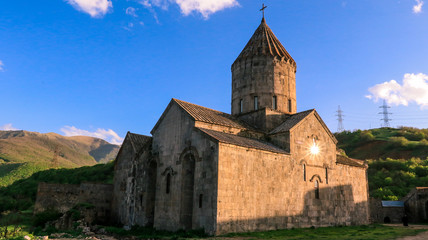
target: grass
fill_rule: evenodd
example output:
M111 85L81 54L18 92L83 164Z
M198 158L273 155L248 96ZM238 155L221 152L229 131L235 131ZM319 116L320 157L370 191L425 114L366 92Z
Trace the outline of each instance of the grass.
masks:
M238 233L233 233L224 235L220 237L236 238L261 239L291 239L295 240L302 239L334 239L349 240L358 239L373 240L394 239L403 236L409 236L416 235L421 232L428 230L428 229L417 229L379 225L364 225L362 226L336 227L306 228L281 230L260 232Z
M208 237L203 230L196 230L188 231L180 230L176 232L172 232L166 231L156 230L152 228L144 227L135 227L128 231L127 231L122 228L114 227L108 226L110 227L105 227L106 232L118 236L128 236L126 237L134 236L138 238L145 239L185 239L204 238Z
M145 227L135 227L128 231L124 230L123 228L110 226L103 227L106 231L108 235L112 235L119 238L156 239L247 239L272 239L297 240L310 239L314 240L319 239L326 239L355 240L353 239L378 240L395 239L399 237L408 236L413 236L424 231L428 231L428 227L425 229L416 229L411 227L391 226L372 224L372 225L337 227L303 228L281 230L257 232L235 233L231 233L214 237L210 237L205 234L203 230L185 231L181 230L176 232L161 231ZM33 227L35 216L32 215L32 211L13 212L3 213L0 217L0 236L6 225L10 234L17 224L19 231L15 236L9 236L8 239L23 239L24 235L33 236L44 236L58 233L62 233L66 237L75 237L84 238L80 230L59 231L51 227L43 231L41 227ZM0 239L5 239L1 235Z
M32 236L31 231L31 226L33 222L33 215L32 211L12 212L8 211L0 214L0 239L14 239L18 240L23 239L24 235ZM8 233L6 237L4 235L6 228Z

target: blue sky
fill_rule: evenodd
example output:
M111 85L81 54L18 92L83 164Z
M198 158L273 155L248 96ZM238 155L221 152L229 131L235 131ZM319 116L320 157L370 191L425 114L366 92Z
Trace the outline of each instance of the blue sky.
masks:
M81 134L100 137L118 144L128 131L148 135L172 97L230 113L231 79L230 67L261 21L260 8L264 1L218 0L49 0L30 1L0 1L0 80L1 102L0 130L19 129L42 132L55 132L65 135ZM344 128L348 130L381 127L380 107L384 98L391 107L391 126L428 127L428 10L423 1L407 0L272 0L264 2L268 7L265 12L267 23L297 63L297 106L299 111L315 108L333 132L337 130L336 110L339 104L344 112Z

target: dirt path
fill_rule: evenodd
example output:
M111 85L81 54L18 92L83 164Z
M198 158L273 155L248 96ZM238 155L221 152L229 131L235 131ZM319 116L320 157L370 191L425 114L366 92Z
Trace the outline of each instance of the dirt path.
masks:
M419 233L418 235L414 236L407 236L395 239L398 240L428 240L428 231L424 231L426 232ZM417 229L426 229L428 230L428 225L415 225L409 224L408 228L407 226L406 228ZM401 227L405 228L402 224L385 224L385 226Z

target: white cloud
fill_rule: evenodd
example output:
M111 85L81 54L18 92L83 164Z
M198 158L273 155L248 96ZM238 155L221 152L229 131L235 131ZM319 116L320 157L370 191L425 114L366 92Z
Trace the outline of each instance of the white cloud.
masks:
M14 128L11 123L7 124L6 124L2 126L0 126L0 130L7 131L19 130L15 128Z
M413 12L417 14L418 13L422 12L422 7L424 3L422 0L416 0L416 5L413 6Z
M77 127L71 126L64 126L64 127L60 129L64 134L66 136L81 136L79 135L94 137L98 138L103 139L113 144L119 145L122 144L122 143L124 139L120 137L117 133L110 129L107 129L109 130L99 128L95 131L91 132L86 130L75 128Z
M151 8L154 6L159 7L165 10L168 8L169 2L172 2L178 5L183 15L187 16L193 12L199 12L206 20L211 14L224 9L240 5L237 0L141 0L138 2L147 8Z
M4 70L4 64L0 59L0 72L3 72Z
M413 102L419 105L421 109L428 108L428 75L421 73L416 74L410 73L406 73L403 78L403 83L401 84L394 80L387 82L381 83L369 88L368 91L372 94L365 97L372 99L376 102L380 99L386 100L388 104L397 105L401 105L408 106L409 103Z
M192 11L196 11L201 13L204 18L208 18L210 14L214 13L220 10L238 5L238 2L235 0L175 0L175 2L179 5L181 10L184 15L189 15Z
M126 7L126 14L134 17L138 17L138 15L136 13L136 9L132 7L128 7L127 9Z
M108 11L109 9L113 7L111 0L66 0L68 3L78 10L81 11L88 13L91 17L101 17L105 15Z

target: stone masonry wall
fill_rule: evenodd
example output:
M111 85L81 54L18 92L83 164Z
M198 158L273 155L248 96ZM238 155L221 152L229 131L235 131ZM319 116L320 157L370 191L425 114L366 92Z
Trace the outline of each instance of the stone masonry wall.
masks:
M236 232L279 229L295 227L325 226L367 224L369 219L368 210L368 194L366 168L353 167L336 163L336 145L314 115L301 124L291 133L292 149L292 155L279 154L225 144L220 144L219 151L219 173L216 234L231 232ZM320 153L315 157L308 153L314 137L320 148ZM315 185L318 180L319 190L319 199L317 199Z
M296 97L295 74L296 69L287 61L274 58L270 56L256 56L236 61L232 66L232 115L240 114L240 99L243 99L243 114L254 110L254 96L258 96L259 107L260 109L265 107L272 108L272 97L277 95L277 110L285 113L296 113ZM291 101L291 112L289 110L289 98Z
M228 232L238 232L283 229L294 227L327 226L364 224L368 223L367 201L357 201L364 196L358 196L359 192L357 186L359 182L349 182L352 178L343 180L343 184L334 177L343 174L348 174L354 170L357 171L351 175L357 177L363 170L363 177L365 169L346 166L330 169L331 173L337 171L331 178L328 184L320 182L319 200L315 196L314 182L308 178L304 182L300 164L293 163L289 156L254 150L226 144L220 144L219 163L219 179L217 211L217 224L216 235ZM320 174L325 171L321 167L316 173ZM315 173L316 169L311 169L311 174Z
M157 167L152 155L151 141L148 137L144 146L136 152L134 150L131 141L128 139L125 140L116 160L114 179L114 183L113 204L112 209L114 222L128 226L138 225L141 226L153 226L154 218L154 206L156 187L156 169Z
M217 147L215 143L210 141L205 137L202 137L201 132L194 128L195 122L177 106L173 105L165 116L157 129L153 134L153 150L158 162L155 215L154 228L175 231L179 229L198 229L202 228L209 233L213 233L215 226L215 219L217 179Z
M371 198L370 199L369 203L370 211L370 217L371 222L375 223L400 223L402 222L402 218L404 215L404 207L382 207L382 201L377 199ZM388 221L387 219L389 219L389 222Z

